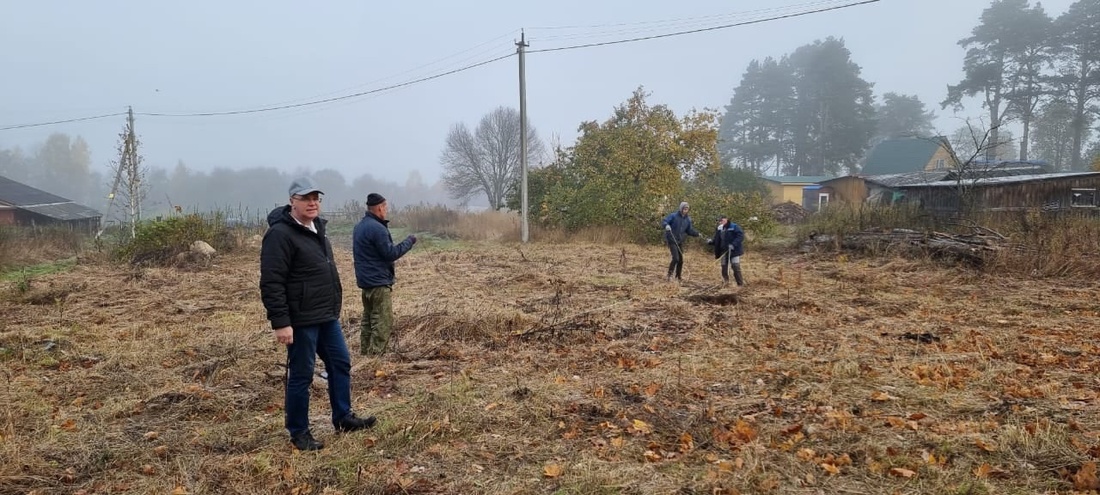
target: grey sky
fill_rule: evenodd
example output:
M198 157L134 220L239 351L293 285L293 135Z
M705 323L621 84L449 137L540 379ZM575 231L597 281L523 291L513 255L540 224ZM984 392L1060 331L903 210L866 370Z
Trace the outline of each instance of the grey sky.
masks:
M718 25L701 17L732 21L775 13L845 3L840 0L730 0L601 2L574 0L550 2L371 2L347 0L308 2L281 0L168 2L12 0L0 4L0 68L0 126L123 111L128 104L138 112L183 113L238 110L362 91L421 77L513 52L520 28L525 26L532 50ZM938 113L937 127L945 134L962 125L949 110L938 109L947 85L960 79L963 53L956 41L970 33L988 0L882 0L878 3L798 18L671 38L586 49L528 55L528 116L545 140L556 134L568 146L580 121L602 120L640 84L652 93L650 103L666 103L677 112L725 106L750 59L787 54L799 46L829 36L843 37L877 96L889 91L917 95ZM514 57L447 77L354 100L303 109L238 116L199 118L139 118L137 125L147 163L171 168L179 159L196 169L257 166L335 168L349 179L365 174L401 183L415 169L430 183L440 178L439 155L448 127L459 120L471 124L498 105L518 106L517 62ZM84 136L93 150L94 167L105 172L123 120L112 119L0 132L0 147L33 146L54 131ZM1064 12L1073 0L1043 1L1051 17ZM979 102L971 100L962 116L980 116ZM676 24L626 24L680 19ZM426 68L420 66L474 48ZM562 26L600 26L569 29L545 29Z

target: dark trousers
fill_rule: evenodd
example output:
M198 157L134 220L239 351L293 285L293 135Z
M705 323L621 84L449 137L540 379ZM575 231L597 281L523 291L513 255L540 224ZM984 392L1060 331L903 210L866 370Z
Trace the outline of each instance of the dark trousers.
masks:
M670 277L675 274L676 279L681 279L683 263L683 258L682 245L673 241L668 241L667 243L670 249L671 259L668 270L668 276Z
M334 424L345 418L351 411L350 377L351 363L349 352L338 319L317 325L294 327L293 334L294 342L287 347L287 361L288 371L285 394L285 425L292 437L309 430L309 416L310 388L314 374L315 358L319 356L324 363L328 378L328 392L332 414L332 420Z

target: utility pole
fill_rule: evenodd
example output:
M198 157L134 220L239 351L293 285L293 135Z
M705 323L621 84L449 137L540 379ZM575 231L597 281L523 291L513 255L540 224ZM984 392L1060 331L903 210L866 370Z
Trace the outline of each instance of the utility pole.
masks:
M127 129L127 133L125 145L126 163L127 167L130 205L131 215L131 238L136 237L136 226L140 221L141 214L140 187L140 183L139 162L137 156L137 144L132 107L128 107Z
M521 241L526 244L529 240L528 207L528 153L527 130L526 99L525 68L525 48L529 46L525 40L525 34L521 29L521 40L516 43L519 65L519 93L520 101L519 105L520 121L521 175Z

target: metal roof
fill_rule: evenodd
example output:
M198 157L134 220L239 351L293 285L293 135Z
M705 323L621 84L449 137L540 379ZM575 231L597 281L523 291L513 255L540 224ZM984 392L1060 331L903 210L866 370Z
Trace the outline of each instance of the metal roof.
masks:
M831 178L830 177L824 176L764 176L760 178L768 181L791 185L804 184L811 184L820 182Z
M30 212L58 220L65 221L99 218L103 215L94 209L76 203L67 199L15 181L0 175L0 205L9 205L14 208Z
M40 205L18 206L19 209L62 221L67 221L100 218L101 213L91 208L87 207L71 202Z
M907 185L924 184L937 181L941 181L947 177L950 171L946 170L938 171L924 171L889 174L864 176L863 179L869 182L886 187L898 187Z
M16 206L20 206L52 204L71 202L69 199L63 198L19 182L0 176L0 203L4 203Z

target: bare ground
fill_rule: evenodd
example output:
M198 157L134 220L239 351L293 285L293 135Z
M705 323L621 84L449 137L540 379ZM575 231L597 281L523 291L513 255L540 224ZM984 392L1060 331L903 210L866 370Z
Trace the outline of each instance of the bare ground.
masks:
M462 244L448 249L417 249L399 263L394 300L399 329L394 352L379 360L357 355L361 309L349 252L338 253L345 289L344 324L353 356L354 408L381 418L374 431L334 435L322 382L314 384L313 432L329 446L316 454L293 451L282 427L283 351L272 341L259 299L257 252L228 255L201 269L129 268L82 261L71 271L0 287L0 404L0 493L584 493L974 493L1067 493L1098 488L1095 460L1099 453L1097 330L1100 326L1100 295L1096 281L1022 280L939 267L923 261L751 253L744 259L748 288L721 287L717 264L700 249L689 252L683 285L664 282L665 249L635 246Z

